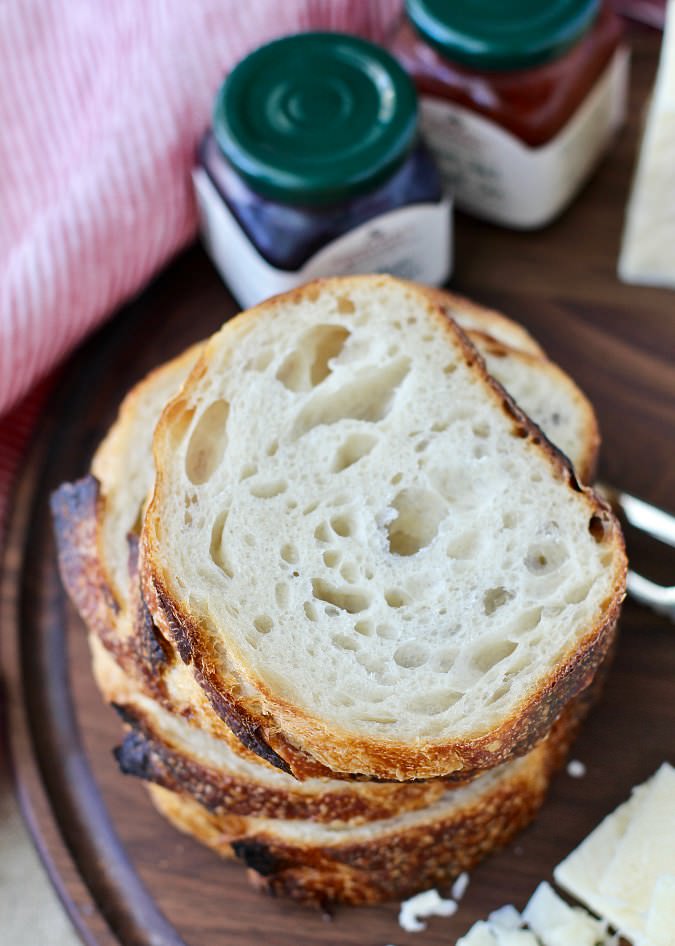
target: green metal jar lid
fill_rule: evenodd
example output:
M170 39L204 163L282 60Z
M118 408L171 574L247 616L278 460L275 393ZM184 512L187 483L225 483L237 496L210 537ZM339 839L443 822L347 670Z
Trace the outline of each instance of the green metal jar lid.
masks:
M216 98L213 119L214 134L222 152L252 189L264 196L287 203L312 204L334 203L372 188L389 176L406 156L416 138L417 108L415 88L406 73L386 51L358 37L336 33L304 33L277 40L256 50L236 66L225 81Z
M448 59L483 70L499 70L520 69L541 64L559 57L587 32L600 10L600 0L460 0L406 0L407 14L421 36Z

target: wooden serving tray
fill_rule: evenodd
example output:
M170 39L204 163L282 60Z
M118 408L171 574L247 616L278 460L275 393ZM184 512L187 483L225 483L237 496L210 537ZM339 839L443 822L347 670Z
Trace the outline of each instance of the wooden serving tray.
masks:
M316 946L326 944L447 946L485 913L509 901L521 907L541 879L550 878L553 866L665 759L675 760L675 627L627 601L618 652L601 705L595 710L572 754L587 765L587 776L576 780L561 772L538 820L506 850L477 867L456 917L432 919L425 934L406 934L397 925L397 904L367 909L339 909L331 921L308 909L263 897L248 886L242 866L226 862L175 831L152 810L140 781L119 775L110 750L120 740L120 727L111 710L103 706L91 678L84 630L59 585L48 510L48 494L63 480L82 476L125 391L152 367L218 327L236 308L201 251L195 248L177 260L155 284L77 352L65 371L36 437L13 502L2 584L2 642L17 785L24 811L51 876L85 942L97 946ZM596 406L604 436L601 477L675 512L675 293L621 286L615 276L615 263L642 106L653 77L658 36L635 31L630 123L615 149L573 209L543 233L519 234L460 218L455 288L520 319L584 388ZM628 535L633 562L658 579L675 581L675 556Z

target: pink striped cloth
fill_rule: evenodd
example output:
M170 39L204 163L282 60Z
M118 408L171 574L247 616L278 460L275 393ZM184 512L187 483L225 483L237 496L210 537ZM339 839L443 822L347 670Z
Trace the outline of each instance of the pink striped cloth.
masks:
M252 48L281 34L315 28L345 30L380 39L400 7L400 0L117 0L105 4L92 0L23 0L0 4L0 416L11 409L92 329L134 293L195 235L196 218L189 177L197 139L208 124L214 93L227 70ZM22 409L0 418L0 531L10 478L41 398L35 394Z

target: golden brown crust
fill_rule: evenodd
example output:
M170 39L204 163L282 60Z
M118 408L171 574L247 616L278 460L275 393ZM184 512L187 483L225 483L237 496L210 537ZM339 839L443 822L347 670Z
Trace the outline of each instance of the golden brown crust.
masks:
M154 615L160 626L167 626L185 662L191 664L215 711L239 735L249 740L247 746L264 757L266 751L283 760L294 775L302 779L318 774L341 778L352 776L401 780L458 775L463 778L528 752L543 738L568 701L586 687L611 646L625 589L626 560L620 528L609 507L590 490L581 486L568 459L543 434L490 375L478 352L437 303L430 302L429 317L435 319L468 364L475 367L496 407L512 419L514 433L548 459L552 474L584 497L588 512L589 526L613 553L613 588L591 627L576 646L501 725L469 737L414 745L360 736L337 728L281 698L247 669L245 680L233 667L225 666L222 651L217 654L208 634L170 587L162 568L155 512L163 482L161 463L143 532L141 578L146 598L158 606ZM178 402L169 403L158 425L154 449L179 406ZM300 300L332 281L322 280L287 295ZM244 316L248 319L261 318L277 304L272 299ZM192 375L198 378L207 364L210 348L209 342Z
M154 805L177 827L228 858L234 854L248 866L254 885L263 890L324 908L334 903L367 904L408 897L420 890L448 882L463 870L471 870L481 859L508 843L535 815L543 801L553 772L563 761L577 727L569 714L558 722L547 739L530 754L480 791L458 806L407 825L395 821L385 822L366 839L351 836L348 831L333 843L304 841L292 843L275 832L270 822L262 826L253 819L212 815L191 799L153 786L150 790Z

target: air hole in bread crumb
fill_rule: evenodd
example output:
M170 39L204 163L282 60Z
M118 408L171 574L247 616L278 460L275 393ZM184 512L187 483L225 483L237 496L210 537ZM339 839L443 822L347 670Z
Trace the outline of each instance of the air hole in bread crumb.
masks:
M185 457L185 470L189 480L195 485L203 484L209 480L222 460L227 444L227 422L229 414L229 405L227 401L220 399L211 403L200 416L191 434Z
M296 547L292 543L287 543L282 546L280 554L282 559L289 564L295 564L298 560L298 552Z
M266 499L273 498L285 492L288 487L286 480L279 480L271 482L265 482L254 484L250 487L250 491L251 495L257 498Z
M314 537L319 541L325 543L330 542L332 539L331 533L328 524L325 522L321 522L316 528L314 532Z
M344 515L333 516L330 522L331 527L338 536L345 537L351 536L353 531L353 523L349 517Z
M266 452L267 456L271 457L275 456L279 448L279 444L277 440L273 440L267 447Z
M275 600L278 607L283 609L287 607L289 594L287 585L278 582L275 586Z
M258 467L254 464L245 464L242 468L240 473L239 480L242 481L254 475L258 472Z
M458 657L458 653L456 649L444 649L437 656L433 670L440 673L447 673L454 665Z
M486 590L483 596L483 609L486 616L490 616L514 597L513 593L501 586Z
M349 418L371 422L381 421L390 410L397 390L410 371L411 361L406 357L400 357L381 366L364 369L360 372L359 376L339 389L328 392L317 391L297 416L293 431L293 437L299 438L317 426L330 425Z
M446 512L445 504L439 495L426 490L418 489L405 489L398 493L391 504L397 515L387 526L390 552L397 555L408 556L415 554L433 541Z
M407 595L399 589L388 589L385 593L385 600L389 607L397 609L403 606L409 602L409 599Z
M319 617L316 607L313 602L304 602L303 607L304 612L309 621L316 622Z
M356 308L354 303L347 295L337 296L336 302L337 304L337 311L341 314L352 314Z
M449 363L444 366L443 371L447 376L453 373L457 370L457 365L453 363Z
M535 576L545 576L559 569L568 557L567 552L561 543L549 541L529 546L525 560L525 564L528 571Z
M593 515L589 521L588 529L594 540L599 543L605 540L606 526L605 520L599 516Z
M511 628L511 633L522 634L533 630L538 626L541 621L543 609L539 608L534 608L522 613L514 622Z
M343 634L337 634L332 639L333 644L341 649L349 651L358 651L358 643L347 635Z
M433 424L431 428L432 432L439 433L443 432L448 429L449 424L447 421L439 422L438 421Z
M302 512L303 516L308 516L318 508L319 502L318 500L311 502L303 508Z
M515 515L511 512L507 512L502 515L502 524L505 529L512 529L516 527L517 523L517 519Z
M356 564L352 562L346 562L340 569L340 574L343 579L349 583L354 583L359 579L360 575L359 570Z
M256 617L253 622L255 628L259 634L267 635L272 629L274 624L270 616L262 614Z
M378 441L377 437L367 433L354 433L349 435L339 448L333 462L333 472L340 472L352 466L364 457L368 455Z
M308 390L321 384L332 372L331 362L339 356L351 333L341 325L316 325L299 340L297 349L288 355L278 370L276 377L287 389L295 393Z
M361 612L367 609L371 603L368 595L353 589L341 588L331 585L321 579L312 579L312 588L314 597L329 604L333 605L337 608L352 614Z
M273 349L261 349L256 356L248 361L246 365L247 370L263 371L268 367L272 360L274 355Z
M333 549L329 549L324 552L322 557L325 565L330 568L334 568L340 563L341 555L339 551Z
M396 631L389 625L385 623L381 623L376 625L376 633L378 637L382 639L389 640L395 639L396 635Z
M223 547L223 535L229 512L229 510L222 510L216 517L212 526L211 533L209 553L211 558L214 563L228 578L232 578L234 574L230 563Z
M427 649L417 642L411 642L400 645L394 653L394 660L397 665L405 669L412 669L420 667L427 662L429 654Z
M399 472L392 477L391 476L390 483L393 485L398 485L401 481L403 478L403 474Z
M374 631L374 625L372 621L367 619L363 619L355 622L354 629L360 635L368 637L373 635Z
M511 655L519 645L509 640L503 640L485 644L476 651L472 657L472 663L481 673L486 673L495 666Z

